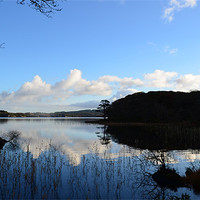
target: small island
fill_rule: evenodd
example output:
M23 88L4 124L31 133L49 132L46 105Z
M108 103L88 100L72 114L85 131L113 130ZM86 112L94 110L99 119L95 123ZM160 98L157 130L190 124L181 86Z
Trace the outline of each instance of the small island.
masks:
M112 103L108 108L106 113L107 117L107 122L126 123L189 123L198 123L200 120L200 91L184 92L162 91L152 91L147 93L141 92L132 94L127 96Z

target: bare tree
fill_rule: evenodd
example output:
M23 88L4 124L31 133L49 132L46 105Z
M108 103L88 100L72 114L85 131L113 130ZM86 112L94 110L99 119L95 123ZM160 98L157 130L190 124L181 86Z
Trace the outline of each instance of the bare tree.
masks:
M5 48L5 46L4 48L5 43L1 43L0 45L0 49Z
M32 8L48 17L51 17L51 14L58 11L61 11L62 9L59 4L58 1L62 1L60 0L17 0L17 4L23 5L27 5L31 8ZM5 46L4 48L5 43L0 43L0 49L5 48Z
M56 11L60 11L63 9L61 8L60 7L60 6L58 2L60 0L17 0L17 3L22 5L26 5L25 4L39 12L47 16L47 17L51 17L51 14L55 12Z

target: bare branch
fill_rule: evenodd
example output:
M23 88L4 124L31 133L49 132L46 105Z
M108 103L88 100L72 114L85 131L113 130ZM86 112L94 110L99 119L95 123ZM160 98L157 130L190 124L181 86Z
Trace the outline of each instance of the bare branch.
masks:
M2 48L6 48L4 47L5 43L1 43L0 45L0 49Z
M23 5L27 4L30 7L34 9L39 12L40 12L48 17L51 17L51 14L55 12L60 11L63 9L61 8L60 7L60 6L58 2L58 0L17 0L17 3Z

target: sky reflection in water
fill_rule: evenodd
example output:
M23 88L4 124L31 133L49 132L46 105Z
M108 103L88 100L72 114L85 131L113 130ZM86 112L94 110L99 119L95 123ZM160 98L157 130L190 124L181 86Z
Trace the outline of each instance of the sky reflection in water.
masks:
M9 140L8 132L15 130L21 133L14 145L10 142L6 143L1 151L0 163L1 167L0 177L1 185L0 197L12 199L17 198L22 199L26 198L41 199L87 199L95 199L99 198L104 199L130 198L141 199L152 199L158 197L161 199L164 197L179 196L186 193L192 198L197 198L199 194L194 194L192 190L188 188L178 188L176 192L166 188L160 188L153 180L151 176L157 169L159 162L156 158L160 158L163 154L166 164L172 166L182 175L184 175L185 169L193 164L200 167L199 161L200 157L199 150L170 150L170 151L141 149L128 146L117 136L113 137L106 132L104 125L86 124L84 120L48 119L14 119L4 120L0 119L0 136L5 139ZM123 143L119 145L116 141Z

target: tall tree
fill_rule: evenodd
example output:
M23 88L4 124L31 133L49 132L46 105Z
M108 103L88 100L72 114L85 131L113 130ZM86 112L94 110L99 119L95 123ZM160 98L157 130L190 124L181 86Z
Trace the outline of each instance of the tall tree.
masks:
M101 101L97 109L103 113L104 117L105 120L107 116L107 111L110 106L110 102L107 100L101 100Z

